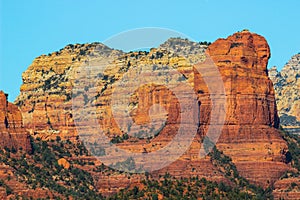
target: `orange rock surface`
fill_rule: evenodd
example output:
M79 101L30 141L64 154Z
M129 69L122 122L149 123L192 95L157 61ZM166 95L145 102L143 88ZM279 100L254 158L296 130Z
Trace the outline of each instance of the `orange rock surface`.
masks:
M227 96L227 111L225 124L222 135L219 139L217 146L219 149L223 150L225 154L231 157L242 175L252 181L261 185L265 186L279 178L288 166L283 162L285 158L283 152L287 150L286 142L282 139L277 129L279 124L273 86L267 74L267 65L270 54L270 50L267 41L261 36L247 31L243 31L230 36L226 39L219 39L210 45L207 52L218 67L223 79Z
M49 191L48 189L40 188L33 189L29 187L28 186L27 184L19 180L17 176L16 175L16 171L13 167L6 165L2 162L0 165L0 180L2 180L6 186L7 186L12 189L13 193L14 194L7 195L5 187L2 184L0 187L0 199L17 199L16 195L35 199L42 198L46 198L48 197L53 198L53 192Z
M273 196L274 194L274 199L279 199L292 200L299 199L300 195L299 188L300 182L300 178L298 177L294 177L296 178L288 178L276 181L274 185Z
M7 102L7 96L4 92L0 91L0 138L1 136L0 145L1 149L5 147L9 148L13 148L17 150L21 148L26 151L29 152L31 149L29 135L24 128L22 122L22 116L20 111L18 107L15 105L9 102Z
M206 135L212 107L207 87L191 60L201 60L205 57L204 53L182 55L171 52L172 48L163 48L153 49L148 53L143 52L125 53L100 45L101 49L95 44L88 44L84 45L69 45L60 51L48 56L44 55L36 58L30 67L23 74L23 84L21 88L21 94L16 101L23 113L25 127L34 135L47 139L59 136L63 138L78 139L72 111L72 94L75 99L84 101L88 91L92 91L96 97L93 101L89 99L84 103L96 105L99 123L110 138L117 136L122 136L123 132L118 126L112 112L111 105L112 94L115 89L112 85L121 79L126 72L142 65L154 65L158 68L162 68L166 65L184 74L186 82L190 84L199 98L200 108L200 115L198 132L189 150L175 162L152 174L158 176L167 172L177 177L203 176L211 180L226 181L224 175L213 165L208 157L202 159L198 157L202 139ZM267 65L270 54L269 46L263 37L247 31L232 34L226 39L220 39L210 45L207 51L219 70L224 83L227 100L227 108L225 124L216 147L232 158L240 173L251 181L264 186L268 186L276 180L288 169L288 165L284 163L287 146L277 130L279 123L272 84L267 75ZM150 84L137 89L130 99L130 115L135 123L142 125L149 123L148 110L156 103L162 106L168 114L167 123L158 136L150 140L131 138L117 145L121 148L136 152L152 152L168 144L176 134L180 123L178 99L174 95L169 88L160 85ZM87 85L83 80L75 80L74 73L82 63L87 62L89 53L98 54L114 60L102 74L92 74L91 79L98 81L95 87L88 87L76 93L72 92L72 86L77 84ZM118 188L118 181L113 181L108 177L102 179L109 187ZM88 126L89 119L82 116L80 126ZM135 79L137 74L131 74L131 80ZM169 82L175 81L176 77L170 77ZM128 181L124 181L121 186L126 185ZM196 45L192 48L203 48ZM156 115L158 119L164 115ZM92 108L86 112L93 112ZM96 129L91 133L97 133ZM126 117L121 119L127 121ZM185 52L189 50L185 47Z
M64 158L59 159L57 162L59 163L57 164L63 167L63 168L68 169L70 168L70 163Z

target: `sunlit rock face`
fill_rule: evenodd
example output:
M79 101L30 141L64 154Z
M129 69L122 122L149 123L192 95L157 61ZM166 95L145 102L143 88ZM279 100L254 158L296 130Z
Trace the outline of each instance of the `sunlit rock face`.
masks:
M22 122L22 116L20 111L18 107L15 105L7 101L7 96L4 92L0 91L0 134L1 138L0 143L1 148L5 148L6 147L11 149L13 148L16 150L22 149L28 152L32 151L31 150L30 140L29 135L24 128Z
M131 127L119 127L120 123L126 124L130 117L133 123L145 128L136 128L135 132L142 134L148 130L150 121L158 122L162 119L167 119L163 128L155 137L142 139L133 135L116 145L128 151L151 153L165 146L175 137L182 121L180 99L174 94L172 83L182 82L188 84L192 89L198 100L197 110L192 110L191 116L199 115L197 133L189 149L175 162L153 173L154 177L167 172L177 177L203 176L211 180L226 181L225 177L211 162L209 156L199 159L199 153L202 140L206 134L210 123L212 106L209 90L201 74L197 70L196 65L210 57L219 71L224 84L226 100L226 112L225 121L217 147L233 159L240 173L251 181L264 186L272 184L288 168L284 161L287 146L277 130L279 123L272 82L268 77L267 65L270 54L270 49L265 39L261 36L247 31L242 31L234 34L225 39L219 39L209 46L176 38L171 39L157 48L153 48L150 52L139 52L125 53L97 43L80 45L69 45L58 52L36 58L23 75L23 83L20 94L15 103L21 108L25 127L34 136L38 136L44 139L53 139L59 136L63 139L78 140L77 125L88 128L89 120L86 115L77 117L73 112L74 102L80 102L87 107L86 113L96 112L99 125L109 138L113 141L118 136L122 138ZM129 84L131 80L135 80L137 75L141 75L137 69L142 66L152 66L151 75L163 76L163 70L166 66L179 72L180 76L170 74L166 76L169 84L144 84L137 87ZM122 93L114 94L117 82L122 80L125 75L129 77L126 82L128 91L134 91L130 97L128 107L129 114L126 118L112 112L112 98L122 98ZM94 58L111 60L103 72L93 71L88 77L96 83L90 85L84 80L76 77L81 66L95 62ZM189 95L183 96L181 104L188 100ZM185 95L184 87L175 88ZM114 107L115 111L121 112L124 107ZM94 129L88 133L97 135L98 130ZM77 86L82 86L82 90L72 90ZM153 129L157 128L159 124L153 123ZM147 79L147 72L142 75ZM122 181L115 181L116 186ZM95 97L90 100L89 95Z
M300 90L300 54L296 54L289 60L280 72L274 67L269 70L269 76L273 83L276 95L276 101L278 109L278 113L280 117L280 123L283 128L289 132L297 134L300 134L300 100L299 96Z

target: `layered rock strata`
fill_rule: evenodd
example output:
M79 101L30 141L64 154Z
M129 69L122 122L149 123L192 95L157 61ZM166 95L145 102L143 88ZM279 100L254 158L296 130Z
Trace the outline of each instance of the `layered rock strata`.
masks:
M211 162L209 157L199 159L199 153L202 141L207 132L211 117L212 104L207 86L202 76L197 70L197 63L206 59L205 50L218 68L224 84L226 100L226 110L225 123L218 142L217 147L233 159L240 173L251 181L264 186L270 185L286 171L288 166L285 162L285 153L287 149L287 145L278 132L279 122L272 83L268 77L267 65L270 54L269 46L263 37L247 31L232 34L226 39L220 39L213 43L206 50L207 46L178 39L169 40L160 47L149 52L139 52L125 53L111 49L101 44L69 45L57 52L36 58L30 67L23 74L23 84L21 88L21 94L16 101L23 113L25 127L34 135L46 139L59 137L77 140L78 136L74 119L80 127L88 127L90 120L87 115L75 116L72 110L72 102L81 102L86 109L86 113L97 113L97 119L101 127L109 138L118 142L117 146L128 151L149 153L154 152L168 144L175 137L181 122L180 115L182 111L178 99L172 90L172 86L160 84L145 84L136 86L130 84L130 80L135 80L138 75L147 77L147 73L141 74L138 69L143 70L142 66L152 66L151 75L164 76L168 83L187 83L193 89L198 101L198 110L193 110L192 116L199 113L199 125L196 136L187 152L172 164L152 174L159 176L167 172L177 177L200 176L219 181L226 181L225 177ZM128 115L124 117L117 117L123 115L114 115L112 108L112 96L118 99L122 98L122 93L114 94L118 82L127 75L128 91L135 91L130 97ZM135 135L129 137L124 134L132 128L127 125L126 130L120 124L128 124L129 116L136 125L134 132L143 136L149 128L157 129L157 123L152 127L148 126L149 122L166 118L165 126L153 137L142 139ZM93 71L89 75L90 80L96 80L94 84L86 80L75 78L81 65L91 66L94 61L104 58L111 61L102 72ZM182 75L170 74L170 68L179 72ZM93 129L88 133L97 136L98 130ZM119 113L125 109L121 106L114 109ZM81 90L71 90L77 86L81 86ZM151 120L149 116L149 110L153 115ZM153 107L156 103L160 107ZM182 87L178 90L183 92ZM188 100L186 95L183 99Z
M22 121L22 116L20 111L18 107L15 105L7 101L7 94L6 94L2 91L0 91L0 134L1 138L0 143L1 148L3 148L8 147L6 148L17 150L22 149L25 151L30 152L31 150L30 140L29 135L23 126Z
M283 128L292 133L300 134L300 100L299 96L300 90L300 54L296 54L290 59L280 72L275 68L277 67L272 67L269 71L269 77L273 82L276 95L276 100L279 114L280 118L280 123Z

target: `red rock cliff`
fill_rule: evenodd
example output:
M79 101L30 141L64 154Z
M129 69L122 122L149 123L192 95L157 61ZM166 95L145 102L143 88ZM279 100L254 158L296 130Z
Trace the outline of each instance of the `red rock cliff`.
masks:
M288 167L284 162L284 152L287 148L285 141L280 136L278 130L278 119L272 83L267 75L267 65L270 54L269 46L263 37L247 31L243 31L230 36L226 39L220 39L210 45L207 51L218 68L224 83L227 99L227 110L225 124L218 142L217 147L233 159L240 173L251 181L264 186L269 185L279 178ZM189 53L185 58L177 55L161 48L157 49L152 49L149 53L139 52L124 54L101 45L100 52L108 52L108 56L116 58L103 74L92 74L92 79L98 79L97 88L88 88L84 89L95 91L96 98L94 103L98 110L100 123L110 137L123 134L120 130L112 116L111 104L112 86L114 82L119 81L124 74L134 67L144 64L149 64L161 68L167 65L176 69L185 75L186 81L193 86L195 92L202 91L198 94L200 101L200 125L198 133L189 150L178 160L157 173L162 174L166 171L175 176L201 176L216 180L225 180L224 176L215 168L208 157L202 159L198 159L201 137L205 135L210 118L211 106L208 96L207 87L200 74L193 70L193 65L189 60L199 60L197 56L204 58L202 50L191 55L188 48L183 49ZM92 44L88 45L69 45L60 51L47 56L39 56L23 75L23 84L21 88L21 94L16 102L20 107L25 117L25 125L31 132L45 138L59 135L63 137L77 136L73 120L71 99L72 85L76 84L73 76L76 69L83 61L87 61L86 53L94 53L99 46ZM138 89L132 97L130 115L137 124L146 124L150 121L147 112L154 103L159 103L169 113L167 123L159 135L149 141L136 139L123 142L118 146L131 151L142 152L146 150L148 152L155 151L169 142L176 133L179 123L178 112L178 101L168 88L157 85L149 85ZM72 95L80 99L85 99L85 90ZM195 44L192 49L198 49L203 48ZM133 73L131 79L135 78ZM81 80L77 80L79 85Z
M31 150L29 135L23 127L22 122L22 116L17 106L11 103L7 102L7 96L4 92L0 91L0 137L1 135L0 145L2 148L6 147L11 148L15 148L17 151L20 147L24 150L29 151Z
M285 141L281 137L278 130L279 122L275 100L275 95L272 83L267 74L267 65L270 54L270 50L267 41L262 36L246 31L236 33L226 39L219 39L208 47L207 52L218 67L222 76L225 87L227 98L227 112L225 124L222 134L218 142L217 147L232 158L238 169L241 174L252 181L261 185L267 185L278 179L287 168L284 162L285 157L283 152L287 150L287 146Z
M270 55L270 49L267 42L264 37L247 31L243 31L232 35L225 39L219 39L210 45L206 51L218 68L222 77L225 89L226 97L226 117L223 129L217 144L217 148L221 150L227 155L231 157L241 175L245 177L253 183L266 187L274 183L289 167L285 162L285 152L288 150L286 142L282 139L278 130L279 122L275 100L275 95L272 83L267 74L267 66ZM170 173L177 176L196 175L212 177L217 178L219 175L214 167L207 162L206 158L202 159L196 158L200 148L200 138L206 135L210 120L211 108L211 104L207 87L201 75L195 69L193 78L195 91L202 91L198 94L200 102L200 125L198 134L189 151L178 160L161 171ZM215 174L210 174L210 172L215 172Z

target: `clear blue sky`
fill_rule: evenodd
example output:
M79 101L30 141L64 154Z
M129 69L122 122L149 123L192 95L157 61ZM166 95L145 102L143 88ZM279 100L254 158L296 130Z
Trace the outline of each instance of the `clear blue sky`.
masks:
M281 68L290 58L294 54L300 52L300 13L299 15L300 1L294 0L287 1L265 0L242 1L222 0L169 1L157 0L145 1L137 0L124 1L108 0L104 1L54 0L49 1L43 0L0 0L0 21L1 25L0 32L0 89L9 94L9 100L13 101L19 93L19 89L22 82L21 75L37 56L58 50L70 43L83 43L97 41L102 42L111 36L120 32L136 28L149 27L159 27L172 29L183 33L199 41L213 41L220 37L225 37L245 28L262 35L267 39L271 48L272 57L269 63L269 67L275 65Z

